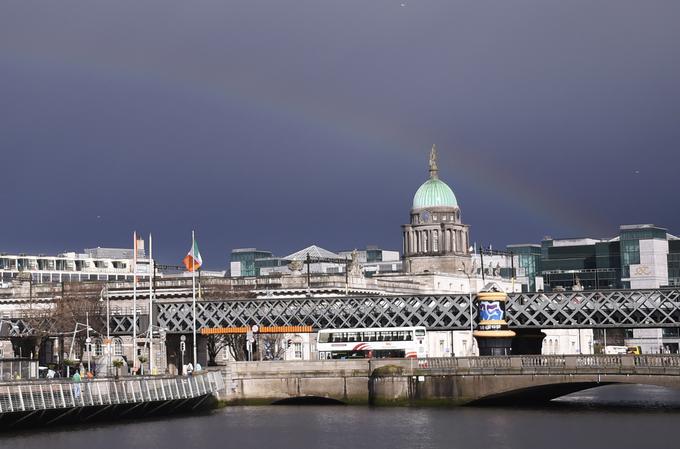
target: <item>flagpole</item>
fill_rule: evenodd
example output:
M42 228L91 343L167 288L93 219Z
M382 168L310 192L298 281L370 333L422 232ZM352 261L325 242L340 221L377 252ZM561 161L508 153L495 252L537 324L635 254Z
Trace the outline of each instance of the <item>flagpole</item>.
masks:
M133 350L133 368L136 367L137 353L136 355L137 349L137 239L136 230L133 233L134 244L133 242L133 321L133 338L132 342Z
M149 374L154 375L154 364L153 341L153 274L154 274L152 250L152 236L150 232L149 237L149 307L148 318L149 322L148 327L149 355Z
M193 334L193 366L196 370L197 356L197 347L196 324L196 300L195 279L196 275L195 268L195 237L193 229L192 231L192 256L191 260L192 268L192 310L193 324L192 328Z

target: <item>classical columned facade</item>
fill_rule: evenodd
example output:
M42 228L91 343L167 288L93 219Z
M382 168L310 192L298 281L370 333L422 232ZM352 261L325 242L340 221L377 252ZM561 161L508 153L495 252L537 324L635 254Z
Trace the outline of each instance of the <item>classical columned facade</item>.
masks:
M403 253L406 257L410 257L428 255L432 256L455 255L465 256L469 247L468 226L461 224L439 223L428 223L430 224L403 225Z

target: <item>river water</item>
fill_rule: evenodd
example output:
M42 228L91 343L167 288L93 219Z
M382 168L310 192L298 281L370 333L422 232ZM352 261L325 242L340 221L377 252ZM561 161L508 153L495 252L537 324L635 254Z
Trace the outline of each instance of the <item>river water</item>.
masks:
M85 425L6 433L0 433L0 449L96 448L175 449L207 448L308 449L316 448L359 449L435 448L460 449L485 448L549 449L606 448L627 449L675 448L680 446L674 432L680 421L680 393L655 387L635 386L609 386L576 394L545 407L537 408L483 407L421 408L374 408L358 406L264 406L230 407L199 415L130 422Z

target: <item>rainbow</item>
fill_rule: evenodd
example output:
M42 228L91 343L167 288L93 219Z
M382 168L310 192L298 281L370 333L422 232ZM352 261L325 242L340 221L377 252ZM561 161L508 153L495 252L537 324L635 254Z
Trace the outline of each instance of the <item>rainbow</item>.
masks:
M392 159L398 158L413 164L424 159L433 141L413 146L413 138L401 124L384 122L375 117L357 116L355 111L345 111L322 104L305 101L290 91L260 83L252 73L232 73L230 78L224 78L221 71L210 72L201 67L194 70L190 64L179 67L176 71L168 72L167 67L153 65L153 57L139 64L131 64L126 60L120 60L115 63L103 59L96 54L86 61L74 54L71 58L35 51L31 52L7 54L13 63L30 67L34 70L58 69L66 72L83 73L92 78L109 79L113 76L126 82L149 85L155 90L167 90L210 102L222 103L271 115L324 131L329 137L354 144L369 151L382 153ZM559 199L550 196L550 190L533 184L531 176L510 173L492 160L482 157L484 149L462 148L450 142L435 142L444 157L439 160L442 177L456 191L456 184L471 185L482 194L495 197L505 205L525 215L527 220L545 222L547 234L552 228L561 229L570 228L579 233L595 233L610 226L595 210L585 214L561 206ZM483 171L483 182L479 181Z

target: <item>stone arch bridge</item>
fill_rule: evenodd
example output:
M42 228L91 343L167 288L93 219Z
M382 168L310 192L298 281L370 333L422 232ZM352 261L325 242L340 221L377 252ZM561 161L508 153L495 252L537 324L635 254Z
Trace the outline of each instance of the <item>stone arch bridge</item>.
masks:
M528 356L410 359L379 359L277 362L234 362L224 369L225 387L222 399L232 403L275 403L316 399L358 404L409 404L414 405L443 404L456 405L489 403L514 405L540 403L577 391L610 384L644 384L675 388L680 388L680 355L595 355L553 356L533 355Z

